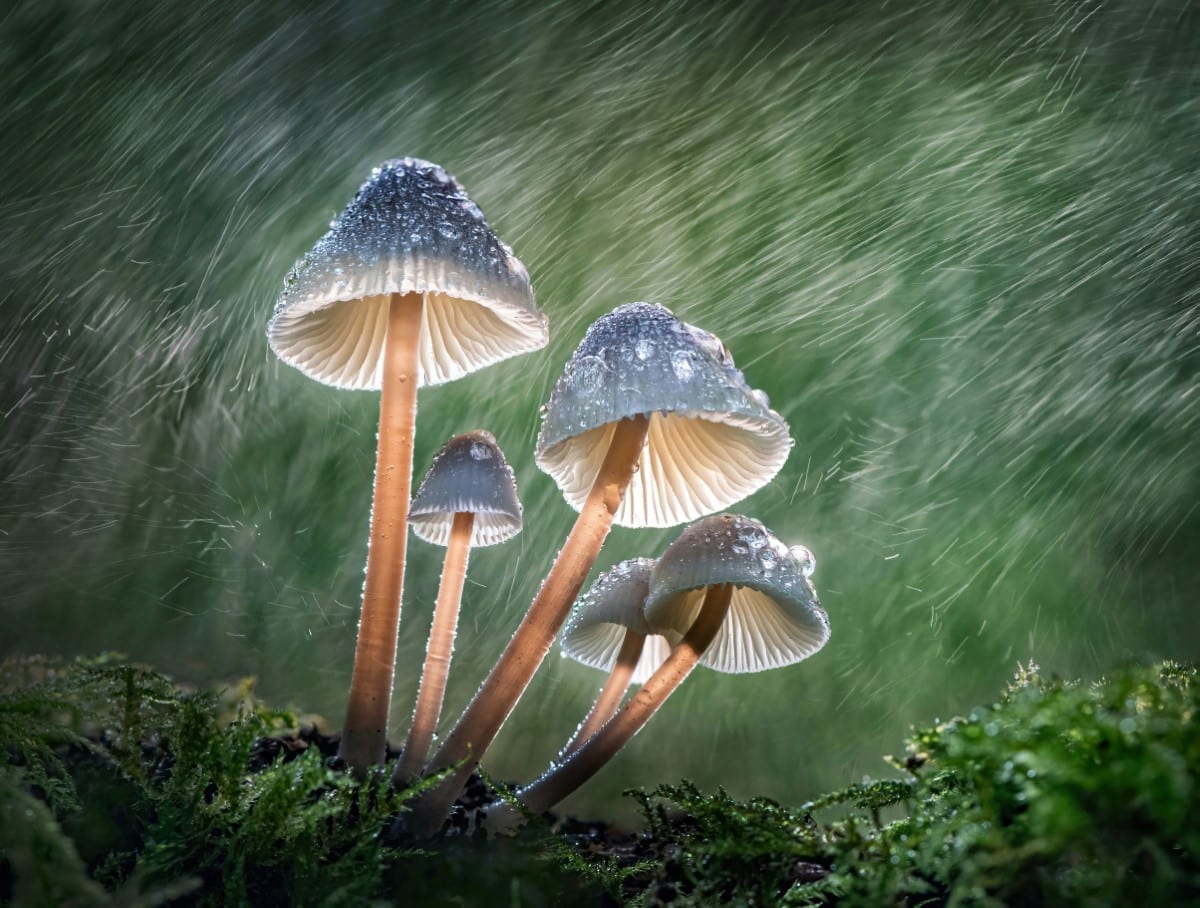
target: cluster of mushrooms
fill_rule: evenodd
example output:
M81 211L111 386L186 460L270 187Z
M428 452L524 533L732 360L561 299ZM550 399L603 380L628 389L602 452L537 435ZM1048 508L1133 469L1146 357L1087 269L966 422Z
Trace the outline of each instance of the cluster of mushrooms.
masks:
M786 545L755 519L727 514L709 517L763 487L781 468L793 444L786 424L761 391L751 389L719 338L680 320L662 305L624 304L593 323L568 363L546 406L534 457L580 514L510 642L466 709L430 757L449 669L470 547L502 543L521 530L522 514L512 471L491 433L473 430L446 442L410 503L417 388L456 379L500 360L546 346L548 321L535 305L527 270L493 232L456 180L435 164L406 157L378 166L331 228L289 274L266 332L275 355L318 381L338 387L382 391L368 554L352 680L339 755L360 776L384 762L402 596L408 531L447 550L411 728L391 777L397 787L439 773L413 804L410 827L418 835L434 835L565 624L563 653L610 674L592 708L549 771L516 793L520 802L491 809L488 827L511 830L528 813L543 812L580 786L632 737L698 663L720 672L751 672L798 662L820 649L829 637L828 619L808 579L815 563L808 548ZM599 576L586 594L579 594L613 523L633 527L670 527L694 521L657 559L626 560ZM631 684L641 688L621 706Z

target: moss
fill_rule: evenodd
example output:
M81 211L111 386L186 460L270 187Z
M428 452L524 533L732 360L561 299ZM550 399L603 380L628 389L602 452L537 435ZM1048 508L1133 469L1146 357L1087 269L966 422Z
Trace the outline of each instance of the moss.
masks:
M704 793L687 783L634 793L645 817L645 832L622 837L602 824L533 829L515 840L480 841L467 837L418 846L395 833L407 793L391 793L378 778L356 783L297 731L297 716L255 703L249 684L216 693L182 689L157 674L110 657L64 665L37 659L4 664L0 733L7 760L0 776L0 901L21 905L160 904L189 905L360 904L373 899L412 904L656 904L1029 905L1182 904L1200 900L1200 831L1197 786L1200 770L1196 669L1175 664L1124 668L1093 684L1042 678L1035 669L1023 670L995 701L962 717L912 731L905 755L889 759L896 777L851 785L798 807Z
M1129 666L1094 684L1041 678L1035 668L1022 671L996 702L949 721L913 731L903 758L887 758L903 777L853 785L793 809L764 800L736 801L723 794L705 795L685 783L639 794L649 831L641 853L659 858L655 873L625 880L625 894L633 903L712 904L966 905L1194 904L1200 897L1200 736L1194 718L1200 697L1194 668L1170 663L1155 667Z
M380 897L431 904L458 904L465 893L496 895L522 905L551 904L561 898L580 903L597 891L563 868L542 843L527 840L483 853L476 842L445 842L423 850L388 834L409 792L390 792L382 776L358 784L316 747L263 746L297 728L296 715L267 708L253 700L249 684L219 693L183 690L158 674L108 658L64 664L41 660L6 663L3 671L8 692L0 696L0 739L8 757L0 782L0 900L22 905L106 904L112 892L131 904L221 905L358 905Z

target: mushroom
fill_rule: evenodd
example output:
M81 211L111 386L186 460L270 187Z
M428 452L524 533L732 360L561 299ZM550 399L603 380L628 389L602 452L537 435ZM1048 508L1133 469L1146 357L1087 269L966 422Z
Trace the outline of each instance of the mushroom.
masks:
M808 578L816 562L804 546L789 548L755 519L723 514L691 525L663 553L653 570L644 612L648 626L675 642L668 658L631 699L606 724L569 757L516 795L530 812L543 813L594 775L646 722L698 663L722 672L750 672L797 663L821 649L829 638L829 621ZM489 827L502 830L517 822L515 810L507 805L489 813Z
M288 276L266 332L275 355L317 380L340 388L382 390L369 547L351 687L339 754L356 773L383 761L402 594L417 387L449 381L499 360L545 346L548 338L546 320L536 308L526 269L491 231L478 207L440 166L405 157L376 167L348 206Z
M588 666L608 671L609 676L589 712L563 750L564 756L573 752L609 719L618 706L630 684L642 684L669 655L670 648L665 638L652 632L645 620L643 607L648 591L650 574L655 562L646 558L634 558L623 561L599 576L593 585L575 604L565 625L561 641L562 654Z
M491 433L479 430L458 435L447 442L435 458L411 504L409 522L418 537L430 543L447 547L423 670L408 736L392 777L393 784L400 786L420 775L440 715L452 653L470 548L505 542L522 529L522 513L513 472Z
M459 767L423 795L412 816L417 834L431 834L440 826L453 800L506 719L545 656L614 522L628 526L666 526L691 520L739 500L769 482L785 461L792 444L785 421L770 408L765 393L751 389L718 338L679 320L664 306L637 302L619 307L592 324L557 383L547 406L536 449L536 464L554 478L570 504L581 513L511 641L430 763L433 771Z

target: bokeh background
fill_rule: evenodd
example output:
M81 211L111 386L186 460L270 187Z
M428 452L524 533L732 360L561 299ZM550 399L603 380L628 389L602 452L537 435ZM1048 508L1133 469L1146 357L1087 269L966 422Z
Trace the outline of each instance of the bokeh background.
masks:
M1124 660L1196 656L1200 481L1200 42L1197 7L1179 2L996 0L897 3L247 2L16 0L0 21L0 652L92 653L113 648L196 683L256 674L265 698L342 721L365 552L378 397L322 387L272 359L263 332L284 276L380 160L412 153L454 172L529 269L553 337L547 349L420 394L417 473L450 434L482 426L494 431L517 471L528 523L515 542L473 555L446 716L456 716L508 638L574 518L549 479L532 465L539 407L590 320L624 302L653 299L723 338L740 366L791 423L797 446L776 481L737 507L818 555L815 582L832 619L832 642L810 662L757 676L694 675L640 737L571 802L585 814L629 815L618 791L681 778L796 803L824 788L888 770L879 755L899 750L907 726L988 702L1022 660L1059 674L1093 676ZM602 679L589 669L551 657L485 762L498 777L526 781L544 767L587 708ZM443 550L412 542L391 737L401 739L412 703ZM661 550L677 531L615 530L598 566Z

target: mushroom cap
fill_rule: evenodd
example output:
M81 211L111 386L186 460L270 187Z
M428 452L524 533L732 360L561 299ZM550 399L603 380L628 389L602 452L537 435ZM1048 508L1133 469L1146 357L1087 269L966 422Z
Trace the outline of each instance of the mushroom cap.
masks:
M699 662L717 671L732 673L753 672L799 662L821 649L830 637L828 618L808 578L816 561L804 546L788 547L755 519L733 515L717 515L692 524L662 553L653 571L644 612L647 624L676 644L695 620L709 585L725 583L735 584L728 615Z
M380 389L390 294L422 293L426 295L419 347L419 383L424 386L449 381L497 361L544 346L548 339L546 318L537 310L526 268L492 232L482 214L455 179L438 166L412 157L387 161L375 169L328 231L289 273L267 329L269 344L278 357L320 382L344 388Z
M487 546L505 541L519 533L522 527L522 507L518 498L514 473L490 432L478 430L456 436L447 441L433 461L410 506L409 522L418 537L433 544L447 546L455 513L470 512L475 514L470 542L472 547Z
M536 464L555 479L569 504L581 509L605 456L617 421L642 414L650 415L646 445L614 521L632 527L668 527L723 509L747 496L772 480L787 458L792 443L787 425L762 392L751 389L718 337L677 319L667 308L653 304L633 302L599 318L589 329L556 385L547 406L536 449Z
M629 683L641 684L665 661L671 650L667 640L650 629L644 618L642 608L648 589L650 575L655 563L653 559L633 558L619 563L599 576L590 589L577 600L568 618L562 634L561 642L562 654L593 668L612 671L627 630L647 635L641 655Z

